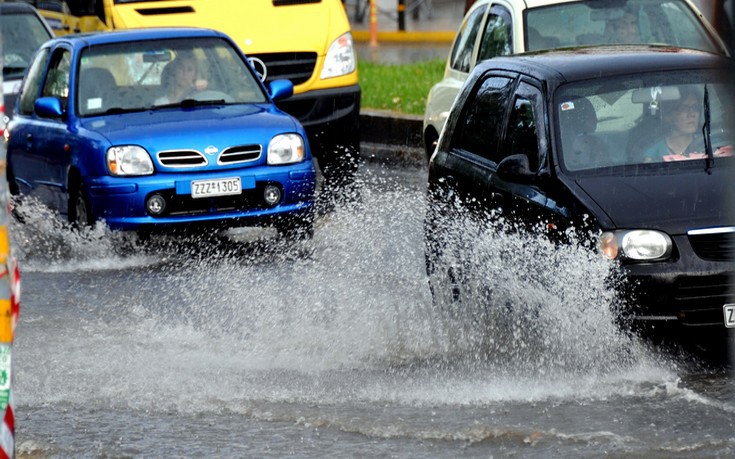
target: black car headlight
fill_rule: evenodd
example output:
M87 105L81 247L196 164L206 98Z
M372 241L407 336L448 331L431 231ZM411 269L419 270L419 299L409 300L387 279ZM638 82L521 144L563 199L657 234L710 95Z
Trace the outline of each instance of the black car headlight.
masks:
M671 238L664 232L653 230L618 230L620 231L604 232L600 235L599 244L600 250L603 255L612 260L649 261L658 261L668 259L672 252L673 246Z
M110 147L107 151L106 159L108 169L111 175L120 176L134 176L149 175L153 174L154 170L153 164L150 156L144 148L133 145L127 145L123 146L116 146Z

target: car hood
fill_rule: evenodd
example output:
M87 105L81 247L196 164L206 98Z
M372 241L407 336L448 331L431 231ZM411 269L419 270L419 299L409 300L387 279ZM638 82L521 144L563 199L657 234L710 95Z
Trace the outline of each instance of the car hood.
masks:
M620 177L600 176L577 178L576 183L597 205L601 211L605 213L615 228L645 228L658 229L673 235L682 234L691 229L733 225L732 218L727 211L727 205L733 169L715 166L710 174L706 173L702 162L702 168L669 175L641 175Z
M242 0L235 2L208 1L180 1L170 6L162 4L152 8L150 4L143 5L139 3L117 4L118 21L122 22L124 26L116 24L117 28L166 27L214 27L231 37L245 54L304 51L325 52L331 21L336 20L330 16L336 10L324 2L302 3L294 2L280 6L274 6L270 0L265 1ZM305 26L309 28L309 33L302 33ZM224 13L224 8L230 12Z
M238 145L261 144L265 147L274 135L284 132L301 132L296 122L290 117L268 106L254 105L239 105L235 106L203 107L188 109L163 109L98 117L83 118L80 122L80 127L105 137L111 145L141 145L150 152L184 149L194 149L202 152L211 147L221 150L227 147Z

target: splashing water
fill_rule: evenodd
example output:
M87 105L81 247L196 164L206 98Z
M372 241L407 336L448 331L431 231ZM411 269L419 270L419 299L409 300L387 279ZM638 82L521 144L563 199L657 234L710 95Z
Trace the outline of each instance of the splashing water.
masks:
M457 220L457 226L474 241L462 251L462 261L473 269L464 273L462 304L433 302L424 267L423 223L425 208L424 191L400 182L407 177L387 177L376 171L361 177L361 202L341 207L317 219L314 239L290 244L264 233L214 244L205 237L157 244L143 250L123 234L111 232L100 224L83 233L71 229L38 205L24 203L25 224L13 226L14 241L22 267L32 273L80 273L73 292L64 301L68 310L40 312L20 335L20 348L26 360L47 364L19 370L20 400L30 404L58 401L89 404L90 398L101 404L193 411L212 409L213 402L231 407L254 400L287 401L389 400L404 403L485 403L499 397L506 400L578 394L583 387L591 397L623 391L636 381L669 380L673 375L615 327L610 306L612 292L603 285L610 266L586 250L575 246L559 247L531 236L501 234L484 224ZM121 255L116 247L124 242L134 249ZM54 368L49 374L38 375L39 368Z

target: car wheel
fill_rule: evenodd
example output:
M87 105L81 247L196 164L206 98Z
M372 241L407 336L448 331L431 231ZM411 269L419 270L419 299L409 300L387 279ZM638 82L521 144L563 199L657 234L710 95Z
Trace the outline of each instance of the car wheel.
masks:
M293 241L298 240L307 240L312 238L314 233L314 220L313 215L310 214L306 215L286 217L279 220L276 224L276 228L278 233L282 238Z
M438 142L439 136L434 129L430 127L427 130L424 136L424 145L427 164L436 149Z
M439 186L430 186L427 209L424 225L425 265L429 286L434 304L443 308L448 307L461 302L462 269L458 262L459 258L455 253L455 249L452 245L452 225L450 197Z
M91 226L94 222L91 212L88 196L84 190L84 186L81 182L77 181L74 186L70 189L68 203L68 221L78 227Z

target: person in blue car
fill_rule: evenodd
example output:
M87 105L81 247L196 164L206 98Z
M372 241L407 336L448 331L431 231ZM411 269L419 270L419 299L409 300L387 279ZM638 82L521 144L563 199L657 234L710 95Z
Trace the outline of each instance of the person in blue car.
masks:
M161 74L161 87L166 91L166 95L156 100L156 104L162 104L180 102L186 96L199 89L197 86L198 78L198 68L196 59L191 52L180 52L177 57L166 65Z

